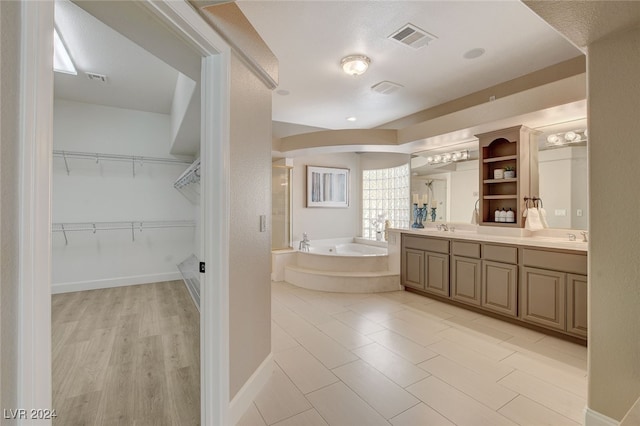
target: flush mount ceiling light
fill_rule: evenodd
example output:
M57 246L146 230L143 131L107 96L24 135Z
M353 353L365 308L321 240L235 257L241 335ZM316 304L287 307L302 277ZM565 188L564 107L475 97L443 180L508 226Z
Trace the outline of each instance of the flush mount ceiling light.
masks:
M350 55L342 59L340 64L344 72L350 75L354 76L358 76L364 73L368 68L371 61L367 56L361 55Z
M53 68L55 72L59 72L68 74L77 75L77 71L69 54L57 30L54 27L54 53Z

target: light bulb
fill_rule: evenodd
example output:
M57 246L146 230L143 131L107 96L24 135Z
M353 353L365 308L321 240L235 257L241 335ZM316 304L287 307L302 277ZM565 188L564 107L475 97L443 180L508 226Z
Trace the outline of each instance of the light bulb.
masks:
M559 139L558 135L554 134L547 136L547 142L550 144L554 144L552 145L558 144L559 140Z
M564 137L567 141L571 142L575 140L576 140L576 136L577 136L575 132L571 131L567 132L566 132Z

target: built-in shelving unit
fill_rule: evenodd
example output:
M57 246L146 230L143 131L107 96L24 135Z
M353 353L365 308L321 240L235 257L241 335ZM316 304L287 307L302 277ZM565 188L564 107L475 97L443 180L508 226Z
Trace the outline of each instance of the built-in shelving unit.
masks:
M480 152L480 225L491 226L524 227L524 221L522 217L524 206L524 197L537 196L538 186L537 146L532 136L532 131L524 126L517 126L511 128L503 129L478 135ZM515 223L495 222L494 213L496 209L512 210L515 214ZM515 168L515 178L495 178L493 171L510 167Z

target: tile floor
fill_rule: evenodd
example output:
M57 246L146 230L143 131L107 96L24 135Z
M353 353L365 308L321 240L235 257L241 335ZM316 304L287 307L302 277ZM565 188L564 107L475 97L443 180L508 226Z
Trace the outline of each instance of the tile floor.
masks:
M317 426L321 425L368 426L382 425L409 426L469 425L473 426L526 425L581 425L586 401L586 348L527 329L407 292L375 294L341 294L316 292L274 282L272 286L272 346L275 362L273 377L239 422L237 426Z

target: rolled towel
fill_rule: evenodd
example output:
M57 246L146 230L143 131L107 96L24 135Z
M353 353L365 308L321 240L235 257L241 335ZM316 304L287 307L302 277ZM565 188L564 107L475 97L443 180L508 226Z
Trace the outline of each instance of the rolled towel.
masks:
M541 221L539 213L537 208L527 208L523 214L524 217L526 217L525 224L525 229L532 231L540 230L545 229Z
M479 222L479 212L478 210L474 208L472 215L471 222L471 224L477 225Z

